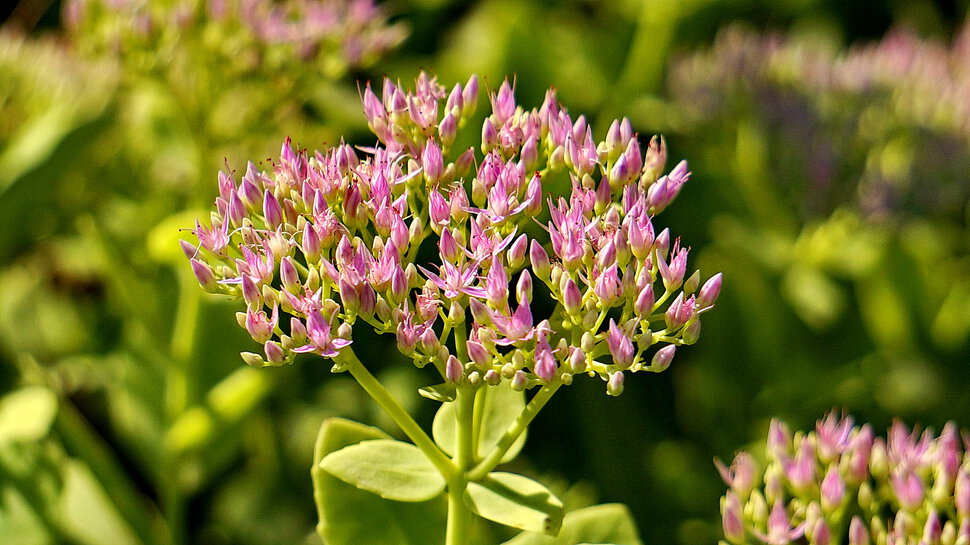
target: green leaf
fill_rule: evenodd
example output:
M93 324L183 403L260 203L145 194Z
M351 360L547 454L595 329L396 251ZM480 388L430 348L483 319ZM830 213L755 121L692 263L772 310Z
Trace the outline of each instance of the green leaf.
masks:
M494 387L486 387L479 390L477 395L486 395L477 455L481 459L498 443L508 428L522 412L525 407L525 393L513 390L509 387L503 385ZM454 456L454 446L456 442L457 428L456 409L454 403L444 403L439 409L435 417L432 430L434 439L444 452ZM524 446L527 433L523 432L501 460L507 462L515 458Z
M388 435L378 429L348 420L333 418L325 421L320 429L315 447L314 462L311 471L317 508L320 519L317 529L322 540L329 545L357 545L365 543L377 543L389 545L425 545L429 543L442 543L445 537L446 503L443 496L426 502L404 503L386 500L342 481L320 467L320 463L328 454L367 440L390 439Z
M521 475L499 472L492 472L481 481L469 483L464 496L465 503L479 516L505 525L529 531L543 532L550 535L557 535L563 520L563 503L540 483Z
M407 502L417 502L429 500L441 494L445 487L445 480L420 449L412 444L390 439L375 439L361 442L328 454L320 463L320 467L346 482L379 495L386 499Z
M421 396L432 400L447 403L454 401L456 399L457 391L456 386L453 384L444 383L436 385L422 387L418 391Z
M566 514L559 535L554 537L535 532L524 532L502 545L576 545L589 543L619 545L642 545L634 520L628 508L621 504L602 504L572 511Z
M21 388L0 399L0 444L7 442L30 442L40 440L48 434L57 412L58 402L56 395L48 389L39 386Z

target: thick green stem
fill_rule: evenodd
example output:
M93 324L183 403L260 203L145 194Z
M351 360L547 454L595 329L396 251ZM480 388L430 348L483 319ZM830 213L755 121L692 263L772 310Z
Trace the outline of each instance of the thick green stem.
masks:
M456 439L454 464L456 471L452 479L448 483L448 513L446 537L446 545L457 545L467 542L469 531L469 526L472 519L470 510L464 503L463 498L468 480L465 475L474 462L474 446L475 442L474 417L474 408L476 399L483 391L467 388L458 388L456 402Z
M526 407L509 427L498 443L467 475L468 480L475 481L482 479L501 462L503 457L519 437L527 428L533 419L561 386L560 381L543 387L530 401Z
M450 483L448 490L448 508L447 525L445 545L461 545L468 542L468 533L473 515L465 504L463 499L464 491L467 482L461 479L462 483L461 487L453 487Z
M335 360L345 366L350 373L364 389L395 422L414 444L419 448L438 470L446 480L453 479L455 472L455 468L451 461L436 445L400 404L366 368L350 347L343 348Z

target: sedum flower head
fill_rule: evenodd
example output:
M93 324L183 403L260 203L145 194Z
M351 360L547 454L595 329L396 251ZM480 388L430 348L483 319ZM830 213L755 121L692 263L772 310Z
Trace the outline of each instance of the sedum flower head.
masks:
M156 2L124 0L67 0L64 5L64 18L68 28L83 50L129 56L137 69L156 68L156 60L146 54L159 55L184 70L185 56L195 50L205 50L206 62L228 66L227 71L247 72L266 66L276 70L310 62L318 63L329 76L336 77L353 68L371 64L387 51L397 46L407 34L403 26L387 24L387 14L372 0L286 0L275 2L256 0L171 0Z
M874 438L870 425L855 426L852 418L831 413L818 422L814 431L792 434L781 421L772 420L763 464L759 464L751 454L741 451L729 468L716 460L719 471L730 488L720 502L725 540L734 545L753 544L783 545L795 542L813 545L949 545L970 543L970 459L955 424L949 422L938 437L931 430L915 431L896 420L885 437Z
M281 366L303 352L339 359L340 351L352 349L352 329L364 322L380 334L395 335L398 349L418 366L434 365L447 383L497 384L507 381L516 389L569 381L580 372L603 378L611 394L622 392L623 372L662 371L670 365L676 346L696 342L701 316L714 306L722 279L718 273L698 289L698 275L684 283L689 249L653 224L655 215L668 206L690 174L684 161L665 174L665 143L655 136L644 151L627 120L613 122L603 142L596 142L584 117L572 118L549 90L540 108L526 109L516 103L513 85L506 81L489 96L492 110L482 123L480 145L463 149L459 132L480 133L472 123L480 88L476 77L449 90L428 74L420 74L412 91L385 80L379 94L368 84L362 92L364 114L379 143L358 150L344 143L313 153L297 150L287 141L269 173L250 163L241 177L229 171L219 175L219 194L211 218L195 227L200 246L184 246L200 284L209 291L243 298L247 308L238 320L265 349L265 355L246 354L248 364Z

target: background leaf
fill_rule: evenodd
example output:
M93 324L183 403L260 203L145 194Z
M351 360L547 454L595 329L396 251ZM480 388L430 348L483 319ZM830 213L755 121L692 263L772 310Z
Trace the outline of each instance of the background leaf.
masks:
M504 386L490 387L480 391L479 395L486 395L477 456L483 457L497 444L507 429L525 408L525 393L516 391ZM436 442L447 454L453 455L456 435L456 411L454 403L443 403L436 414L433 424L433 435ZM522 449L526 441L527 431L519 437L503 458L501 462L506 462L515 458Z

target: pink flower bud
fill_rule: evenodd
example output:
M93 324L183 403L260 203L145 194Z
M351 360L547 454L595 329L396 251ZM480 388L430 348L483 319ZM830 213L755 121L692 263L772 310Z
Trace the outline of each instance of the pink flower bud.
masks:
M308 263L316 262L319 257L321 249L321 241L316 229L312 223L307 222L304 228L302 243L301 248L306 258Z
M447 381L453 384L460 384L464 375L464 370L460 362L454 355L450 355L445 366L445 377Z
M593 287L594 293L599 299L601 308L607 308L613 305L622 293L621 283L618 274L617 266L614 264L608 268L597 277Z
M209 265L198 259L192 258L190 262L193 273L202 287L208 291L213 292L218 288L218 283L214 273Z
M742 517L742 509L741 504L737 496L732 491L728 491L722 499L721 505L722 521L722 526L726 540L732 544L739 545L745 543L745 530Z
M661 372L667 369L670 365L675 354L676 349L676 345L667 345L657 351L653 357L650 365L647 370L655 372Z
M582 295L576 283L568 276L564 275L562 285L563 298L562 303L564 308L569 315L577 315L582 308Z
M540 280L548 281L551 267L548 255L542 246L534 238L530 245L530 259L533 271Z
M285 358L285 353L279 343L272 341L267 341L264 345L264 352L266 356L266 361L271 364L275 365L279 365L283 363Z
M475 322L481 325L488 325L492 323L492 318L491 311L481 302L476 299L472 298L469 301L469 308Z
M493 115L498 125L501 125L513 115L516 107L514 93L507 79L502 84L497 94L490 97L493 109Z
M458 123L456 118L452 111L449 110L441 121L438 126L438 134L442 144L446 148L450 147L454 142L457 134L458 127Z
M495 127L490 119L486 119L483 123L481 148L483 153L488 153L498 145L498 134Z
M524 302L531 302L533 286L531 275L528 270L523 270L520 274L516 287L517 301L521 304Z
M656 236L653 246L659 256L666 255L669 249L670 241L670 236L669 229L665 228L661 233Z
M485 369L489 367L492 361L492 358L484 346L479 341L469 340L466 343L466 347L469 357L473 363L481 369Z
M281 225L283 221L283 211L279 201L275 198L270 190L266 188L263 198L263 213L266 224L271 228L275 228Z
M634 303L634 311L640 318L645 318L651 314L652 312L655 301L652 285L648 283L639 293Z
M298 293L301 289L300 279L292 257L286 256L280 261L280 278L284 289L292 293Z
M257 309L263 306L263 302L260 290L253 279L248 275L243 275L241 283L243 297L249 309Z
M548 344L549 343L537 343L535 354L534 374L543 382L547 384L551 383L554 379L558 370L555 358Z
M726 467L720 460L715 459L715 465L724 481L740 498L745 499L749 496L755 485L755 481L757 469L757 465L754 459L749 453L742 451L736 455L730 467Z
M573 347L568 360L570 371L577 374L585 372L587 368L586 354L578 347Z
M627 369L632 363L636 355L634 346L632 341L622 329L610 318L609 327L606 340L615 365L620 369Z
M479 89L477 75L472 75L466 83L462 92L463 106L462 116L465 117L471 116L474 112L477 105Z
M509 281L504 268L497 259L493 259L493 261L486 278L486 286L485 290L487 295L488 301L492 304L493 308L500 308L507 304L508 300L508 289Z
M700 290L697 297L697 305L701 308L705 308L714 304L718 297L721 289L722 279L722 273L717 273L707 280Z
M857 515L852 517L849 528L848 541L849 545L870 545L869 533L865 524L859 516Z
M438 245L440 254L443 260L448 262L455 263L458 257L462 255L459 247L450 229L443 227Z
M624 381L624 373L621 371L610 374L607 384L607 394L614 397L622 394L624 387L623 385Z
M529 240L526 234L521 234L510 247L506 254L506 260L512 269L518 269L523 265L528 247Z
M812 534L810 542L814 545L831 545L832 539L831 531L828 526L825 520L820 518L814 525L812 529Z
M830 513L836 510L841 504L845 496L845 485L842 479L837 466L833 465L828 470L821 484L820 491L822 508L826 513Z
M430 138L426 143L421 157L425 178L431 184L437 183L444 169L443 160L440 147Z

